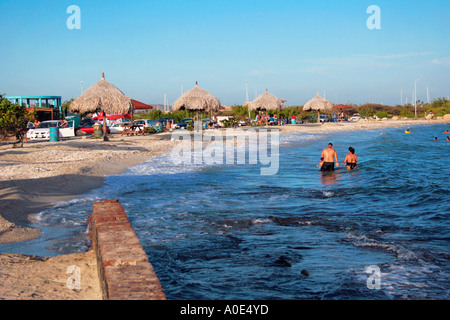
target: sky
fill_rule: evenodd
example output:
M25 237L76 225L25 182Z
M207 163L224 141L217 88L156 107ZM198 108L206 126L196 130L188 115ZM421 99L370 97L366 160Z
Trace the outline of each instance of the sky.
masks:
M194 87L196 82L221 100L222 105L238 105L253 99L266 91L287 100L287 106L302 105L318 93L337 104L373 102L394 105L412 101L415 84L417 84L417 99L425 101L450 96L450 0L411 1L373 0L321 1L285 0L196 0L110 1L102 0L0 0L0 93L8 96L25 95L57 95L66 100L77 97L85 90L100 80L103 71L106 79L132 98L148 104L164 103L164 95L171 105L184 92ZM71 5L76 5L81 10L78 17L74 11L67 12ZM367 9L372 5L379 7L379 13ZM379 29L368 28L368 21L370 26L379 21ZM67 27L79 21L79 30Z

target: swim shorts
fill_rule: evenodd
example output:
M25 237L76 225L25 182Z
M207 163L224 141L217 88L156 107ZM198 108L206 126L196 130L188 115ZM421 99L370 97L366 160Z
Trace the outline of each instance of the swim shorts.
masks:
M334 163L335 162L324 162L321 168L321 171L333 171L335 170Z

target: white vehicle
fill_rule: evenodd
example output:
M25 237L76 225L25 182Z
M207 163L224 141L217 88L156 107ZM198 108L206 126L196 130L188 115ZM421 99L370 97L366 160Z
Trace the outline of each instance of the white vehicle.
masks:
M139 120L135 120L134 123L135 126L143 126L145 128L149 127L151 128L155 128L156 126L156 122L155 120L145 119L137 119Z
M218 116L217 118L216 116L219 126L223 127L224 125L223 121L230 120L230 119L234 119L234 117L232 116Z
M51 120L49 121L44 121L39 124L36 128L32 128L28 130L27 134L27 138L31 140L41 139L44 140L50 140L50 127L59 127L59 137L65 138L66 137L75 137L75 131L73 126L73 122L69 122L69 126L65 127L63 126L63 122L60 120Z
M362 117L357 113L353 115L350 119L350 121L357 121L361 119L364 119L364 117Z
M125 126L129 126L132 124L130 123L115 123L109 127L110 131L110 133L122 133L124 129Z

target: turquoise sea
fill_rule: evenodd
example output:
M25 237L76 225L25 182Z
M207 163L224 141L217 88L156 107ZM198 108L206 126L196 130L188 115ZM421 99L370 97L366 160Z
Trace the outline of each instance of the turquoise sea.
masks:
M404 134L405 128L394 128L321 134L298 133L281 136L278 175L261 176L261 165L199 165L193 166L173 165L169 155L153 158L118 175L107 177L105 186L76 199L56 204L55 208L39 213L37 223L44 233L40 239L18 244L0 245L0 252L52 255L83 251L88 247L87 221L93 202L104 199L120 199L159 277L168 299L185 300L226 300L373 299L448 299L450 288L450 201L449 166L450 142L445 141L446 125L418 125L411 127L411 134ZM329 142L333 143L342 162L350 146L355 148L360 161L358 169L349 173L342 167L334 173L325 175L317 170L321 151Z

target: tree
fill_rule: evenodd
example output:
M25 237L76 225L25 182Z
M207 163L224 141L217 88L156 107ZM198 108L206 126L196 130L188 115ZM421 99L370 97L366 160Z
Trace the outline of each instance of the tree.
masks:
M0 135L2 139L9 135L14 135L19 141L23 146L23 139L25 136L27 130L26 129L28 121L27 117L29 114L25 107L18 104L13 104L8 100L4 98L0 94Z
M74 101L74 98L72 98L69 100L64 101L61 105L62 110L68 110L71 108L69 108L71 103Z

